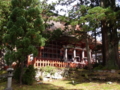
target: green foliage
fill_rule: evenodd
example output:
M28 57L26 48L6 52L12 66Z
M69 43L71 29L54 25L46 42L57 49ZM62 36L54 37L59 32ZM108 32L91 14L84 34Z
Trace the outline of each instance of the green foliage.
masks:
M26 74L27 72L28 74L30 67L32 71L32 69L30 66L29 69L23 70L24 66L26 66L27 59L28 55L32 53L35 57L37 55L38 51L36 47L37 46L43 46L45 45L45 41L46 39L42 36L44 29L44 25L43 20L41 16L41 10L39 4L40 6L39 0L12 0L11 3L12 4L10 9L11 11L11 12L8 23L7 24L7 28L6 33L5 33L3 38L4 42L6 48L5 48L7 52L6 51L5 59L7 63L7 64L11 65L12 62L15 61L19 63L21 68L21 69L16 70L15 74L16 79L18 79L20 83L22 83L22 79L21 78L25 77L27 79L23 79L23 82L26 84L32 84L33 80L33 78L30 78L34 75L30 73L31 74L30 77L27 78L28 75ZM22 77L23 73L24 75L23 77ZM16 73L17 71L19 74ZM24 73L25 71L25 74Z
M7 71L3 70L1 70L0 73L0 75L7 73Z
M60 30L62 29L58 29L51 32L51 38L52 40L56 40L56 39L60 38L60 36L64 33Z
M5 60L8 62L17 61L15 60L21 61L25 61L27 56L28 55L32 53L33 53L35 57L37 55L37 51L36 46L44 46L45 44L45 40L46 40L42 35L43 30L44 32L44 27L43 20L40 14L41 12L39 4L39 0L31 0L27 1L25 0L21 1L17 0L12 0L11 13L10 18L7 24L7 29L5 34L4 35L4 42L6 47L7 53L5 56Z
M23 76L23 80L22 78L23 83L28 85L32 85L35 80L35 70L33 66L31 65L29 65L27 69L26 68L25 72Z
M97 63L95 68L94 66L94 70L102 70L103 69L103 65L98 65Z
M108 63L107 64L106 66L101 69L106 70L112 70L113 69L118 70L120 68L118 66L113 64L112 62L112 64Z
M7 81L7 77L0 77L0 83Z
M112 70L113 69L118 70L120 68L113 66L109 66L109 64L107 68L106 66L101 69L106 70Z
M21 71L20 67L17 67L14 72L13 75L13 77L18 83L19 81Z
M8 51L5 55L6 64L9 65L13 64L11 63L14 62L16 59L15 55L16 57L16 52L12 52Z
M43 81L43 77L41 76L39 76L39 80Z
M0 77L1 75L0 79L0 83L3 82L5 82L7 79L7 77L2 77L3 75L7 73L7 71L3 70L0 71Z
M89 29L90 31L96 29L94 28L100 27L101 20L112 21L110 22L116 26L117 26L118 22L117 24L113 22L115 22L116 19L117 21L117 18L119 11L117 12L113 11L110 7L106 8L103 8L99 6L98 7L90 8L87 10L87 14L86 15L82 15L80 18L80 23L82 23L89 22L88 26L91 27ZM84 23L83 28L85 25Z
M22 80L23 84L25 84L29 85L33 84L33 83L35 79L34 80L35 76L35 70L33 66L34 65L29 65L28 67L24 68L24 72ZM20 67L16 67L16 69L15 69L13 78L14 78L18 83L20 78L21 68Z
M6 32L7 28L6 24L10 15L10 10L9 10L11 5L10 2L10 0L1 0L0 3L0 49L1 51L4 47L3 42L3 38Z
M78 21L75 21L70 23L72 24L70 25L74 26L78 24Z
M111 65L109 64L106 66L104 66L100 64L97 64L93 66L94 68L92 69L97 70L112 70L113 69L118 70L118 67L112 64Z
M52 74L51 75L55 73L56 69L56 67L50 66L45 66L47 67L43 67L42 66L41 71L48 73Z

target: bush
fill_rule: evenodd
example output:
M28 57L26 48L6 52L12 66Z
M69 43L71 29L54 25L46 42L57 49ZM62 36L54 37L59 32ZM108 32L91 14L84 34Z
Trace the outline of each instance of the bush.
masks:
M103 66L98 64L98 66L94 67L94 70L99 70L103 69Z
M0 79L0 83L3 82L7 81L7 76L3 74L7 74L7 71L3 70L0 71L0 77L1 75ZM3 76L2 77L2 75L3 75Z
M21 71L20 67L16 67L16 68L13 74L13 77L18 83L19 81Z
M47 67L42 67L41 70L43 72L50 73L52 75L55 73L56 69L55 67L51 66L45 66Z
M7 77L0 77L0 83L5 82L7 81Z
M3 70L1 70L0 73L0 75L7 73L7 71Z
M22 84L32 85L35 80L35 70L33 66L31 65L29 65L25 72L23 76L22 82L24 83Z
M39 76L39 80L43 81L43 77L41 76Z

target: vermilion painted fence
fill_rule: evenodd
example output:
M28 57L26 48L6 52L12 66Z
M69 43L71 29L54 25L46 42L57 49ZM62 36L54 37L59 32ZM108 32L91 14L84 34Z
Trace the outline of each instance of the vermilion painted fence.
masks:
M38 58L34 58L34 60L33 61L29 61L28 64L29 65L33 64L35 68L38 68L48 66L53 66L62 68L63 67L67 67L76 68L74 67L82 68L86 66L88 64L84 62L85 63L81 62L74 63L72 62L62 62L55 60L49 60Z

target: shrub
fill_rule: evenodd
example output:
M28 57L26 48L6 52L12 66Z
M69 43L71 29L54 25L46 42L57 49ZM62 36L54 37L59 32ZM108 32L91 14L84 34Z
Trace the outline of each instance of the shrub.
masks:
M0 77L1 75L0 79L0 83L3 82L7 81L7 76L3 74L6 74L8 72L4 70L1 70L0 73ZM2 77L2 75L3 75L3 76Z
M33 66L34 65L29 65L25 72L23 76L22 82L24 83L22 84L32 85L35 79L35 70Z
M7 81L7 77L0 77L0 83L5 82Z
M20 67L16 67L16 68L13 74L13 78L18 82L19 82L20 74L21 70Z
M43 78L42 76L41 76L39 76L39 80L41 80L42 82Z
M94 66L94 70L99 70L103 69L103 67L100 63L100 66L99 63L97 67L97 64L95 68Z
M56 69L55 67L51 66L45 66L47 67L42 67L41 70L43 72L50 73L52 75L55 73Z
M7 73L7 71L3 70L1 70L0 73L0 75Z

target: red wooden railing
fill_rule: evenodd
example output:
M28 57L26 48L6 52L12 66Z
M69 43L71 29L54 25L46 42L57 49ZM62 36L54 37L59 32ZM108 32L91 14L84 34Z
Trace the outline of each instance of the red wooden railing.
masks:
M53 66L63 68L68 67L73 68L78 67L79 68L83 68L88 65L88 62L85 61L79 62L74 63L76 62L61 62L57 60L52 60L41 58L33 58L35 59L31 61L29 55L28 58L27 66L32 65L34 65L34 68L38 68L48 66ZM14 63L13 62L12 67L15 67L16 65L16 63ZM95 62L92 62L93 65Z
M38 68L48 66L53 66L62 68L67 67L76 68L74 67L82 68L86 66L88 64L84 62L85 63L81 62L74 63L72 62L62 62L55 60L48 60L41 58L34 58L34 60L32 61L28 61L28 65L32 65L30 64L34 65L35 68Z

